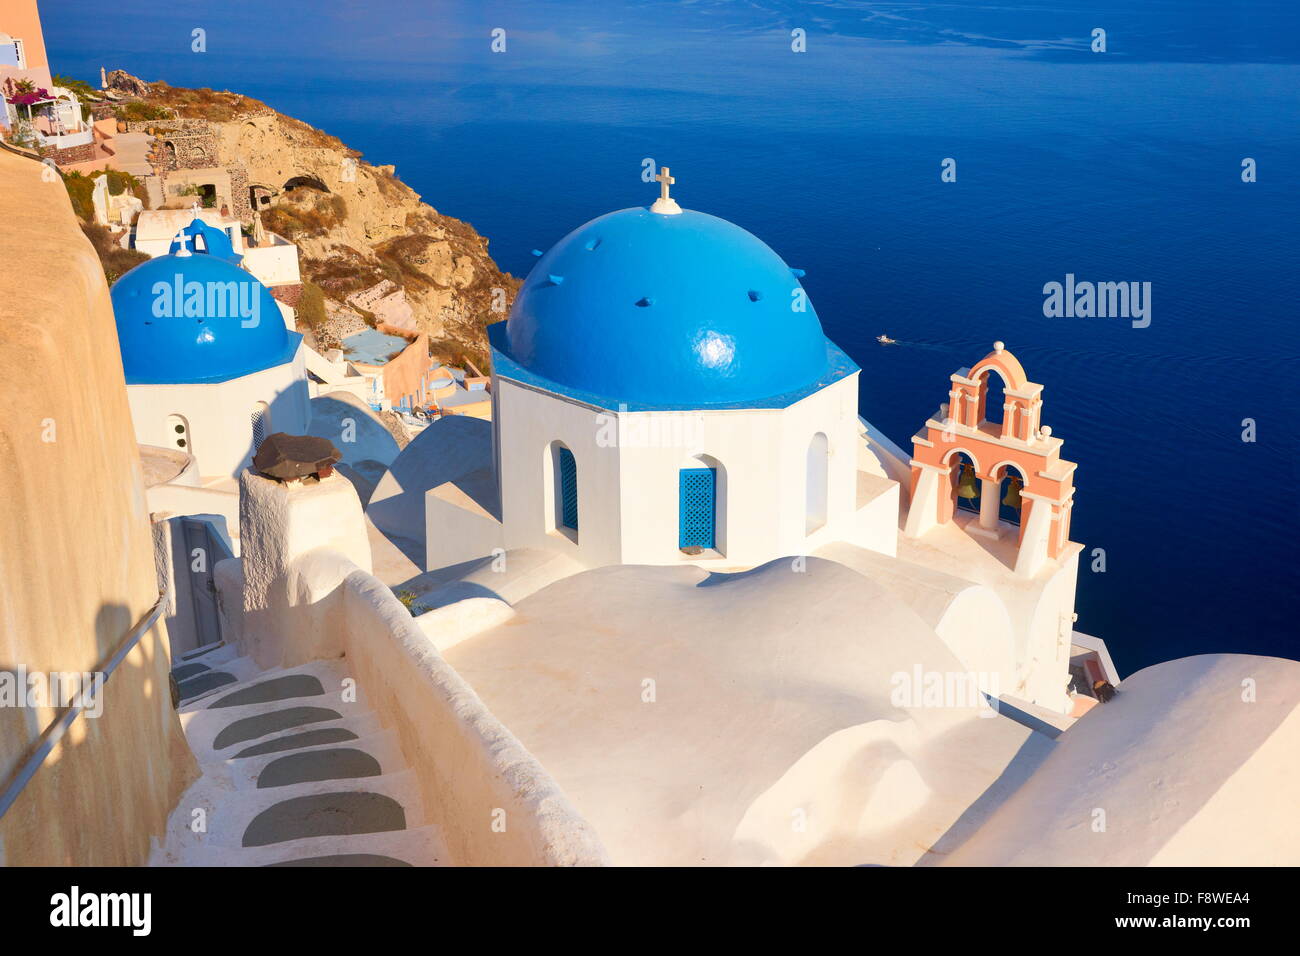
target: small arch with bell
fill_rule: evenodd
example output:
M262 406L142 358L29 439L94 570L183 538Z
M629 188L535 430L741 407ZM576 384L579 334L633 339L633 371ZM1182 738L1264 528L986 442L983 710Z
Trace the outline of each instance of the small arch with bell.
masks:
M951 520L953 513L957 510L969 511L978 513L981 488L980 470L977 458L970 450L960 447L952 450L942 458L942 464L947 467L950 489L946 504L941 515L941 521Z
M990 482L998 502L999 511L998 516L1001 521L1018 526L1022 524L1023 514L1027 501L1020 493L1028 487L1029 479L1023 466L1016 462L1008 459L991 468L985 480ZM985 491L989 489L991 485L985 485Z

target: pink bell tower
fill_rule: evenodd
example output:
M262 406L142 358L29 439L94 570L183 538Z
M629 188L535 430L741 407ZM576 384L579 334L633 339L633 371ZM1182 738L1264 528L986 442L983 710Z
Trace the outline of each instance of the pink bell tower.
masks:
M1020 362L998 341L991 352L970 369L962 369L951 375L948 401L913 439L914 453L911 463L911 501L904 532L913 539L954 520L962 473L957 466L961 454L968 459L981 486L977 494L980 504L979 517L966 526L970 534L997 537L1011 533L1014 524L1000 518L1000 490L1005 479L1013 483L1007 497L1019 497L1018 551L1014 571L1029 578L1064 552L1069 542L1075 463L1060 458L1061 439L1052 436L1051 428L1041 425L1042 385L1029 381ZM988 409L989 385L991 375L998 375L1004 385L1001 409Z

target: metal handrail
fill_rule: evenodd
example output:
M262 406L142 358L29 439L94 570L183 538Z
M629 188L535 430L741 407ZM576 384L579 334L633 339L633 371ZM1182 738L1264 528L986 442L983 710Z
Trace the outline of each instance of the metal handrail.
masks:
M6 813L83 710L84 700L65 709L46 729L38 739L35 749L10 775L0 793L0 818ZM169 577L156 603L126 637L102 671L103 677L96 692L102 692L112 674L130 652L153 626L164 611L173 586ZM84 688L81 697L85 695Z
M40 154L32 150L22 147L17 146L0 138L0 148L15 155L33 160L39 163L43 163L44 159Z

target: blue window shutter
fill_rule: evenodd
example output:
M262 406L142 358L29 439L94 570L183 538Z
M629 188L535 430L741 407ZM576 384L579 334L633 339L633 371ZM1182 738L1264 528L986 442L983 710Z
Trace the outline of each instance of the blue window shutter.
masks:
M578 508L576 462L572 452L568 449L561 447L558 451L560 497L562 504L561 526L576 530L578 529Z
M679 549L695 546L707 549L715 548L716 482L716 470L711 468L680 469L679 476Z

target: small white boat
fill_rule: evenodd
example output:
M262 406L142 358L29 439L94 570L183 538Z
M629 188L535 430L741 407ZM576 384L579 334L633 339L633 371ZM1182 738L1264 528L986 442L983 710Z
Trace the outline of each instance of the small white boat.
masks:
M882 334L877 337L876 341L881 344L896 344L896 340L891 338L884 334Z

